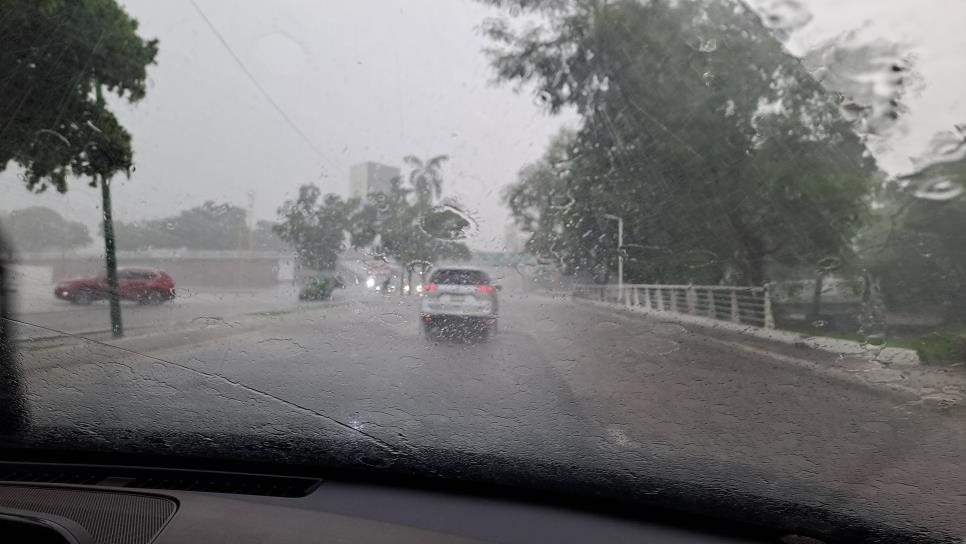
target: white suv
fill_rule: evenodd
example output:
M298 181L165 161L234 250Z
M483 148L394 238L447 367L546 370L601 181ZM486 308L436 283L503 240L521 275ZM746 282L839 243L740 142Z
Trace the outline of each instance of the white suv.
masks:
M423 288L421 306L421 320L427 337L431 339L439 334L449 336L473 334L486 338L497 331L498 307L497 293L501 287L492 284L489 275L481 269L448 267L433 270L428 282Z

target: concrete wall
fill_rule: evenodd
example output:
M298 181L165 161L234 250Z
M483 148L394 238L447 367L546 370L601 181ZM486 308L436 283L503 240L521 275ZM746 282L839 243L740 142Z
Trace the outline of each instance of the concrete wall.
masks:
M294 260L291 256L259 252L119 252L118 266L158 268L167 271L178 285L224 288L257 288L270 287L293 279ZM20 255L17 262L23 267L47 267L50 271L49 282L52 284L69 277L93 277L103 274L105 265L103 257L99 255L80 256Z

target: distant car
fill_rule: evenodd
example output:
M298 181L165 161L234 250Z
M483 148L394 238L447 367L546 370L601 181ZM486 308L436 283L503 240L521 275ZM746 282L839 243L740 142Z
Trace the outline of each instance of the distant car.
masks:
M497 294L500 287L492 284L489 275L481 269L449 267L433 271L427 284L423 286L420 317L427 337L432 338L439 335L454 336L458 335L475 334L484 339L497 332L499 307Z
M118 291L121 299L135 301L142 304L160 304L175 298L175 283L172 277L163 270L147 268L119 268L117 272L118 284ZM70 279L62 281L55 286L54 295L58 298L82 305L86 305L95 301L110 298L106 276L100 276L95 278Z

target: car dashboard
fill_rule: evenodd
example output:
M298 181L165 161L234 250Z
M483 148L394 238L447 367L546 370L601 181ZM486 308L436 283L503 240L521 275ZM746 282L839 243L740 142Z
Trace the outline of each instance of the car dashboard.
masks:
M752 541L733 534L707 533L697 524L693 529L517 500L352 482L265 475L142 468L0 463L0 529L6 542L64 543L165 544L192 542L243 544L251 542L293 543L338 542L367 543L386 542L454 543L465 542L690 542L713 543Z

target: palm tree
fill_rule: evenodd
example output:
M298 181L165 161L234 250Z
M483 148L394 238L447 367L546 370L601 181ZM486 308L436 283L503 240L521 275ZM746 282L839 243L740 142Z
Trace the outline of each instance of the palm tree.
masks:
M434 198L440 198L443 180L440 170L443 164L449 157L445 155L439 155L424 161L413 155L404 157L404 162L412 168L409 179L410 183L414 189L419 207L425 209L431 204Z

